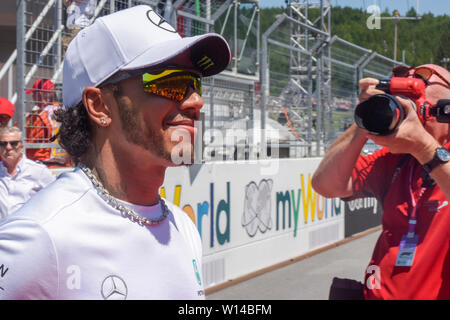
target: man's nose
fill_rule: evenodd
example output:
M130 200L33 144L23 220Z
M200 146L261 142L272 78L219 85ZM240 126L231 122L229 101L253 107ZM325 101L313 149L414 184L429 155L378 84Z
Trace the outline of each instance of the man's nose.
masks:
M204 102L202 98L196 91L192 91L192 92L185 100L184 99L180 105L180 109L183 110L192 109L196 111L194 112L198 112L203 106Z

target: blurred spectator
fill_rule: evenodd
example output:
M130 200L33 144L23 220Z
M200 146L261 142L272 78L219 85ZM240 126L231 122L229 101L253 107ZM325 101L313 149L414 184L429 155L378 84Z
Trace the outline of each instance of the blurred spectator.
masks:
M27 95L31 93L35 104L31 113L27 117L26 124L27 143L58 143L57 135L59 130L59 125L54 116L54 111L60 107L56 101L54 84L51 80L39 78L34 82L32 89L26 91ZM65 166L69 165L69 161L67 153L61 148L27 148L26 153L28 159L42 162L50 167L61 166Z
M64 4L67 9L67 19L66 24L67 28L72 29L82 29L90 24L90 20L94 15L95 9L97 5L97 0L64 0Z
M53 102L55 99L55 91L53 82L51 80L39 78L33 83L32 89L26 90L26 94L32 93L32 100L35 105L32 110L33 111L37 110L42 111L43 107L48 104Z
M1 97L0 98L0 128L7 126L9 122L13 116L14 112L14 106L7 98Z
M67 9L67 15L66 26L69 30L68 34L64 34L62 38L63 48L63 54L64 54L70 42L82 28L86 27L90 24L90 20L93 18L97 4L97 0L64 0L64 4Z
M7 98L1 97L0 98L0 128L6 127L13 116L14 112L14 106ZM0 161L2 160L0 155Z
M12 213L22 206L31 196L43 188L55 179L51 172L45 166L32 161L23 156L23 144L21 131L16 127L7 126L0 129L0 155L4 161L0 163L0 219L4 218Z

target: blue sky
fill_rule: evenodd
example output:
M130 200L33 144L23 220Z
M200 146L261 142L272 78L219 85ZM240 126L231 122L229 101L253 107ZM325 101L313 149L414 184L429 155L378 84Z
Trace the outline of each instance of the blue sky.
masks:
M356 8L363 8L365 9L369 6L375 3L380 7L382 12L387 7L390 12L396 9L399 10L400 15L404 15L411 6L416 7L417 0L330 0L332 6L342 6L340 7L348 6ZM436 15L444 15L442 14L450 15L450 0L419 0L419 14L422 14L430 12ZM260 7L285 7L285 0L259 0ZM311 0L311 2L318 2L318 0Z

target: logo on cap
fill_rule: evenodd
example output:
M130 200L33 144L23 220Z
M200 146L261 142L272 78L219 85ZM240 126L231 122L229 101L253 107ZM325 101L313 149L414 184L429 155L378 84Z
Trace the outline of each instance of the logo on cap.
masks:
M202 69L204 71L213 66L214 66L214 62L207 56L203 56L203 58L198 61L197 62L197 66Z
M162 29L170 32L175 33L177 32L165 19L153 10L148 10L147 12L147 16L148 18L153 24Z

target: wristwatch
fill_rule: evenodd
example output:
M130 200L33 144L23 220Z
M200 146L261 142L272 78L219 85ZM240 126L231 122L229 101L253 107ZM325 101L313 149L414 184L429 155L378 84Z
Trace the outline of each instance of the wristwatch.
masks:
M443 147L440 147L436 149L433 159L427 163L423 165L423 168L429 173L435 168L439 165L450 161L450 151Z

